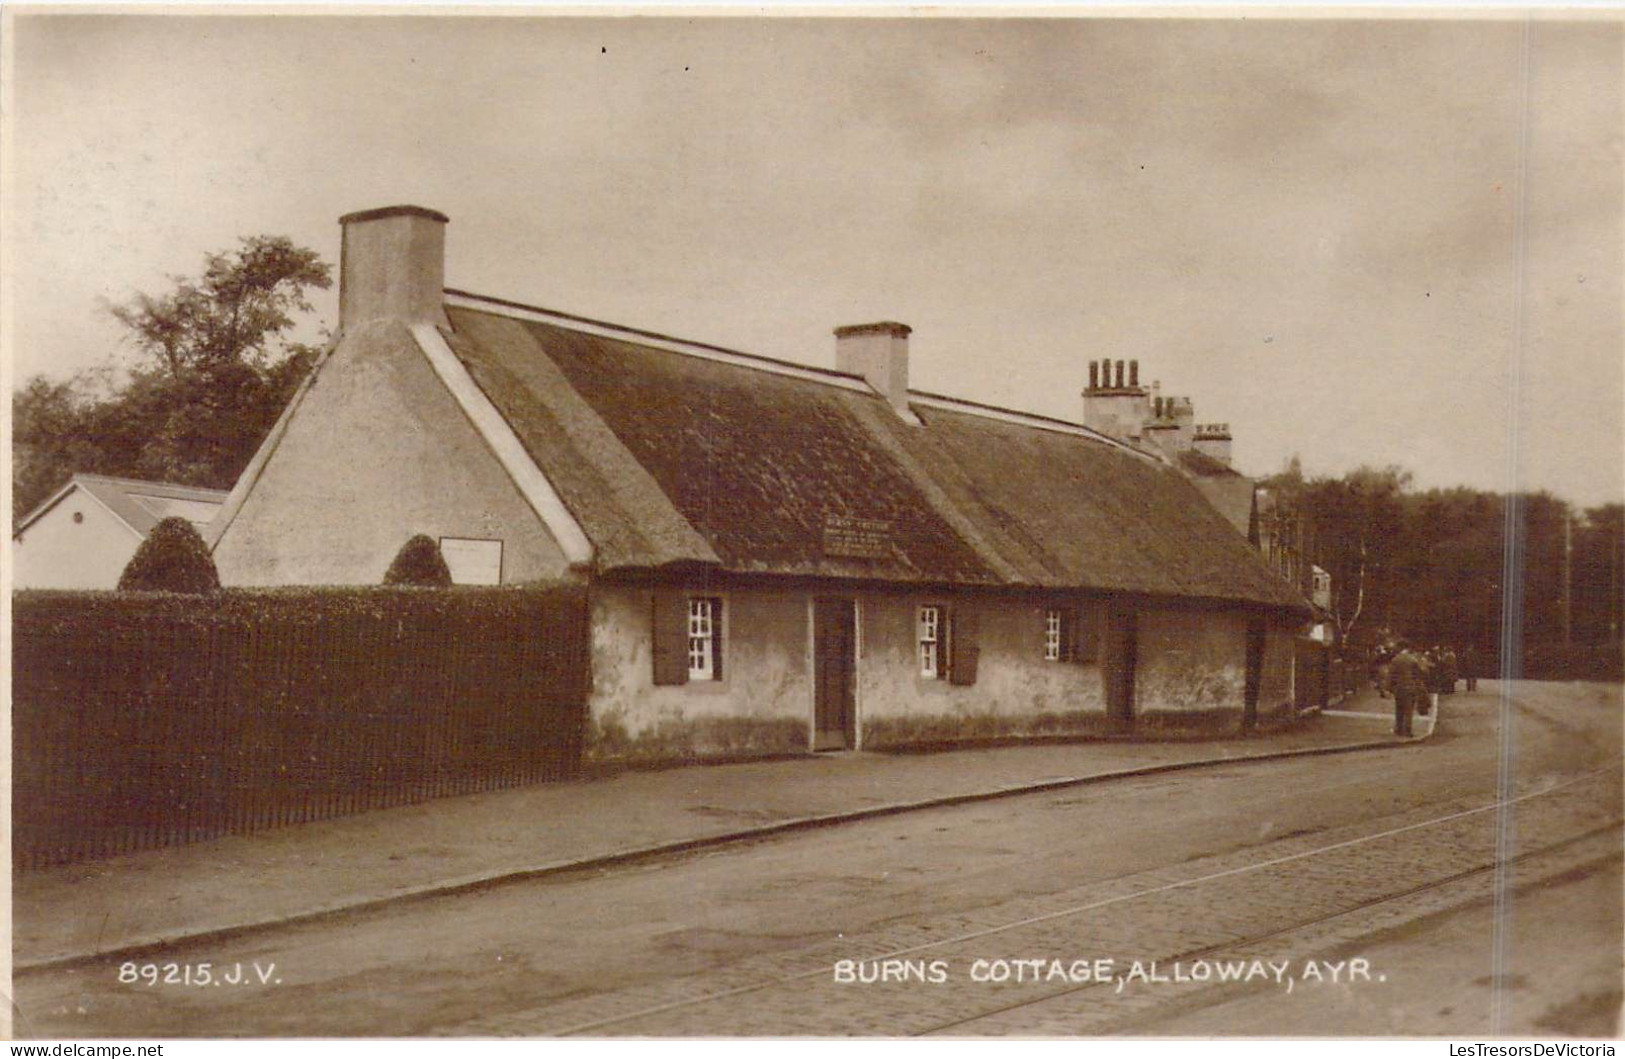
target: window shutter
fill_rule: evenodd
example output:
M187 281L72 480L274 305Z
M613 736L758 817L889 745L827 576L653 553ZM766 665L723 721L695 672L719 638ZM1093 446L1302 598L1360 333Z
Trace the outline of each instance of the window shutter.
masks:
M951 657L950 666L950 683L957 685L973 685L976 681L979 656L977 614L972 605L962 605L954 608L950 616L951 633L950 640Z
M713 675L713 680L720 681L724 679L723 662L724 650L723 633L724 627L722 598L712 598L712 638L711 642Z
M1062 623L1061 632L1060 657L1062 662L1069 663L1077 662L1079 656L1079 611L1074 605L1064 605L1059 608Z
M687 598L682 592L669 588L656 588L653 595L652 634L653 684L658 685L679 685L688 682L688 627Z
M1074 610L1072 661L1081 664L1095 664L1099 658L1100 624L1099 620L1100 608L1093 604L1082 604Z

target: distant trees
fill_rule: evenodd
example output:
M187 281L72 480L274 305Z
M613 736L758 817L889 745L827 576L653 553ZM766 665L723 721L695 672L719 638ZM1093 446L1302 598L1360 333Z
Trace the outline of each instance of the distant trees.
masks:
M1576 525L1573 542L1573 625L1587 638L1618 640L1625 625L1625 504L1614 503L1588 509Z
M1375 618L1381 619L1386 601L1385 582L1393 576L1397 558L1395 546L1403 519L1401 497L1411 482L1410 473L1398 467L1360 468L1339 478L1306 478L1295 456L1281 472L1259 483L1273 495L1271 536L1287 539L1303 553L1303 558L1325 570L1332 577L1331 613L1340 640L1348 640Z
M309 292L331 286L331 270L314 252L278 235L241 238L235 251L208 254L199 278L177 277L170 292L157 296L139 293L126 303L107 305L108 313L126 327L142 357L123 384L101 393L89 373L60 382L36 375L13 395L14 519L28 512L77 470L209 487L230 488L314 361L317 348L285 339L300 315L310 312Z
M1396 558L1395 543L1402 520L1400 497L1411 481L1409 473L1392 466L1380 469L1361 468L1339 479L1322 479L1308 484L1304 503L1312 521L1313 539L1320 544L1321 566L1332 576L1334 617L1341 637L1349 637L1367 614L1367 601L1381 603L1383 586L1392 576Z
M1276 491L1277 503L1304 523L1307 558L1333 575L1333 615L1341 641L1367 645L1387 630L1429 643L1472 644L1486 660L1498 657L1503 639L1503 616L1517 612L1516 638L1532 675L1599 676L1619 670L1625 564L1625 505L1610 504L1580 512L1548 493L1504 495L1463 488L1411 491L1411 476L1400 467L1360 468L1342 476L1306 478L1295 464L1259 484Z

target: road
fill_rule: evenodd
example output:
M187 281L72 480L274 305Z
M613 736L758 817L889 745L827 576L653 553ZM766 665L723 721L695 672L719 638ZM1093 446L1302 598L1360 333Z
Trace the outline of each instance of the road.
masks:
M1218 767L888 817L625 867L515 884L169 951L149 959L198 980L208 962L210 985L146 983L137 968L98 963L23 975L14 984L21 1037L560 1035L1374 1034L1609 1034L1620 1000L1621 699L1617 685L1518 684L1504 746L1499 698L1484 693L1447 699L1445 724L1428 744L1355 754ZM1217 984L1220 964L1250 980ZM1518 799L1502 812L1492 808L1501 789ZM1497 848L1518 859L1496 872ZM241 984L212 984L237 969Z

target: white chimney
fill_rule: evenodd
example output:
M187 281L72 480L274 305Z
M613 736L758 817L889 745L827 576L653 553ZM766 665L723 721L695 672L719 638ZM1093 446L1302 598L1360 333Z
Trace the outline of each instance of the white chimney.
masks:
M1174 452L1192 449L1195 430L1193 401L1188 397L1165 398L1164 406L1166 414L1177 429L1173 436L1172 444Z
M408 324L421 323L448 326L443 307L445 227L449 218L436 211L413 205L397 205L347 214L339 219L342 227L339 330L344 331L375 320L393 320Z
M906 325L890 321L840 327L835 330L837 370L862 377L905 418L914 418L908 407L908 338L912 329Z
M1232 438L1228 423L1199 425L1196 429L1193 442L1195 450L1228 466L1231 462L1231 452Z

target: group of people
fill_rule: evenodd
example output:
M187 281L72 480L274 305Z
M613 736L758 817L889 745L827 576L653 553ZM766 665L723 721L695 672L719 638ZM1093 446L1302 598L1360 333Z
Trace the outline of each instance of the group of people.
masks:
M1453 694L1465 668L1467 691L1475 691L1477 683L1476 666L1472 664L1472 648L1464 648L1461 658L1451 647L1436 645L1424 649L1413 646L1402 637L1382 644L1375 652L1374 681L1381 697L1393 696L1395 709L1395 734L1405 736L1412 735L1412 718L1416 714L1426 715L1438 708L1439 696Z

